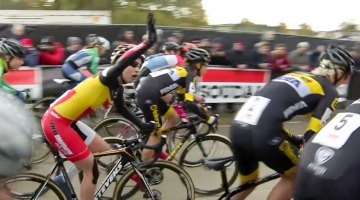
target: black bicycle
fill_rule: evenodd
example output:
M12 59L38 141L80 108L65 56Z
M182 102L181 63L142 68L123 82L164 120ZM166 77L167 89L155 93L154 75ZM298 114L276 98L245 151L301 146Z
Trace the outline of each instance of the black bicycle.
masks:
M237 187L229 190L230 186L228 183L227 178L226 168L231 165L235 161L233 156L229 156L229 157L218 158L214 159L209 159L205 160L204 165L206 166L210 169L212 169L216 171L220 171L221 175L222 183L223 190L226 191L217 199L220 200L230 200L232 196L233 196L239 193L248 189L253 188L264 183L271 181L280 177L280 174L276 172L257 179L253 181L248 182Z
M161 152L162 146L167 142L164 137L159 144L152 146L145 146L143 140L139 138L128 140L122 140L118 138L108 138L104 140L111 144L113 150L98 153L94 153L95 158L99 158L107 156L118 156L117 160L98 189L95 194L94 199L126 199L126 196L134 196L133 190L126 191L124 183L129 181L122 179L130 176L132 177L137 176L138 180L132 181L143 186L142 190L135 191L140 192L142 198L151 199L161 199L161 193L152 189L153 185L155 187L160 182L150 182L153 177L147 171L152 168L171 169L181 180L181 185L176 186L184 189L186 197L182 196L181 198L191 200L195 198L194 187L191 178L186 172L176 165L172 163L163 161L156 161L156 159L147 163L141 163L135 154L142 148L150 148L155 150L155 152ZM15 176L5 180L5 184L12 194L15 199L57 199L61 200L72 199L78 199L64 165L66 158L61 157L56 149L50 148L53 154L56 162L47 175L48 176L32 173L26 173ZM53 174L60 170L64 177L65 182L71 193L66 195L51 178ZM112 197L103 197L106 190L110 187L111 183L117 181ZM117 176L121 174L123 175L118 181Z

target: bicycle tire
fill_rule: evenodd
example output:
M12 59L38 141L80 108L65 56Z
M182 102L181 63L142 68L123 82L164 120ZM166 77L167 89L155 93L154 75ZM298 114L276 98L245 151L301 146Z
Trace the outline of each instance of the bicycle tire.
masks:
M52 102L53 103L57 98L55 97L45 97L37 101L31 106L31 110L32 110L35 116L36 117L41 119L46 110L48 109Z
M139 130L134 124L127 120L123 118L119 117L113 117L111 118L107 118L101 121L96 125L94 126L93 130L103 137L118 137L122 139L129 139L137 135L137 134Z
M34 135L33 140L33 152L31 160L31 164L38 164L44 161L48 158L50 154L50 150L48 149L47 145L44 141L45 139L42 133L41 124L41 119L43 115L49 107L51 103L53 103L56 99L56 97L46 97L41 99L34 103L31 107L31 109L34 115L37 125L38 129Z
M191 156L195 156L195 148L197 148L199 144L199 141L195 140L192 141L185 146L181 154L178 162L181 167L191 175L193 173L199 174L203 173L202 177L206 177L208 176L203 174L210 170L203 165L204 153L206 153L206 157L212 156L211 152L218 153L224 152L226 154L232 154L230 143L229 139L221 135L217 134L210 134L200 138L201 145L205 146L207 142L211 142L211 147L215 147L220 146L219 151L215 150L211 148L209 152L202 152L200 148L200 156L196 156L196 161L190 161ZM210 186L208 180L203 180L206 182L201 182L201 179L197 179L194 183L195 187L195 191L197 194L208 195L212 195L220 193L224 191L222 187L221 182L221 177L219 176L217 181L215 177L212 182L216 183L220 183L219 185L212 188L204 188L201 186ZM236 180L238 175L238 171L235 163L232 163L233 167L231 167L233 170L231 176L228 176L228 183L230 187ZM199 171L204 168L206 172ZM221 155L218 157L224 157L227 155ZM212 170L210 174L215 174ZM230 167L226 168L230 170ZM216 146L213 145L219 144ZM194 168L199 167L196 169Z
M45 140L44 136L42 132L38 132L40 133L34 133L32 137L32 152L31 164L38 164L43 162L49 157L51 153L49 148L44 140Z
M149 172L157 170L162 173L168 173L164 169L169 170L175 174L173 175L178 175L180 182L185 188L186 194L186 198L180 196L182 188L176 187L176 198L172 193L167 197L161 199L171 199L176 200L177 198L182 200L186 199L187 200L191 200L195 199L195 192L193 183L191 178L187 172L176 164L168 161L159 160L151 165L152 166L147 166L143 168L146 172L142 174L146 174L145 175ZM137 193L131 193L127 192L123 194L124 190L127 186L128 181L133 182L130 184L135 185L139 188L139 184L135 183L131 178L136 174L135 170L132 168L127 171L124 174L121 178L117 183L114 190L113 197L114 200L123 200L131 198L134 199L134 195ZM153 182L158 180L152 180L147 176L148 183L150 179L152 181L149 183L151 190L157 190L158 188L162 191L173 191L174 183L177 179L168 174L167 175L162 175L163 179L158 182ZM164 179L164 176L170 176L169 181L171 184L165 182L163 186ZM154 176L159 179L159 174L158 176ZM143 194L140 190L140 195Z
M5 182L6 186L9 188L12 195L14 199L29 199L33 195L36 190L35 188L32 192L21 192L15 191L14 187L19 187L20 182L24 182L25 186L21 187L23 191L23 189L38 185L37 187L38 187L42 184L47 181L46 177L39 174L31 173L25 173L6 179ZM42 199L47 200L45 199L60 200L67 200L67 198L63 191L57 186L57 184L50 179L48 182L45 186L44 190L47 192L42 195L40 195L38 199ZM51 190L53 195L54 194L56 198L55 199L54 196L49 197L48 195ZM28 189L31 190L33 189Z

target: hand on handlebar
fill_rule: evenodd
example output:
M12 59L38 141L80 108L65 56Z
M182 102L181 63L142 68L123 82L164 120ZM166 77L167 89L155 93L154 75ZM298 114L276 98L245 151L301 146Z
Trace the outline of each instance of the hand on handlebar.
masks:
M30 90L28 89L24 89L26 90L18 91L16 92L15 95L16 96L22 100L22 101L27 100L30 98L30 94L29 96Z

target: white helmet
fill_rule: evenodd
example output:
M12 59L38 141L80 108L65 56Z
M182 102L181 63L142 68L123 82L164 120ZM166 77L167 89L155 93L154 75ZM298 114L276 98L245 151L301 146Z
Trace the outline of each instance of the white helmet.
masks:
M31 113L26 110L23 103L12 95L7 94L0 90L0 100L1 104L0 109L0 155L0 177L6 177L11 176L17 174L23 170L25 166L29 164L32 154L32 135L35 130L35 122L33 118Z
M103 49L108 50L110 49L110 43L106 38L102 37L97 37L98 39L98 45L100 45Z

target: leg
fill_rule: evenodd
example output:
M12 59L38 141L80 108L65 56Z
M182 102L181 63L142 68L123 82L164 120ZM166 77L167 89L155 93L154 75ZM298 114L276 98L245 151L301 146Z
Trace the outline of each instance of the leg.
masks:
M93 155L91 154L86 157L86 158L79 161L75 162L74 163L77 168L82 171L84 176L80 186L80 199L83 200L93 200L95 192L97 179L98 177L97 165Z
M163 116L165 120L165 122L162 127L162 130L165 130L175 126L179 123L180 119L179 115L177 113L174 109L173 107L167 107L168 109Z
M291 173L289 173L282 175L279 181L274 187L270 193L267 199L270 200L289 200L292 198L293 194L295 179L295 170L292 170Z

